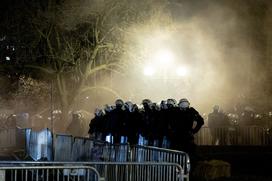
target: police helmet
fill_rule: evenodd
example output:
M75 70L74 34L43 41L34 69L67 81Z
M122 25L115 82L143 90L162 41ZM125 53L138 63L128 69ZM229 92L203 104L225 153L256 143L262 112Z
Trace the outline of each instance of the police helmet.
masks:
M219 110L219 106L218 105L214 105L213 108L213 110L218 112Z
M180 108L184 109L189 108L190 104L190 103L186 98L182 98L181 100L180 98L179 104L178 104Z
M150 99L144 99L142 102L143 105L146 104L150 105L152 103Z
M167 106L170 107L175 107L176 105L176 100L171 98L172 99L167 99L167 100L166 103L167 101Z
M130 111L132 111L133 103L131 101L126 101L128 102L125 102L124 106L126 106L124 107Z
M117 99L115 102L116 106L123 106L124 104L123 100L121 99Z
M155 102L151 104L151 108L158 111L160 110L160 106L156 103Z
M160 109L167 109L167 104L165 100L162 100L160 104Z
M113 109L114 108L110 105L106 104L104 107L105 112L111 112Z
M144 99L142 102L143 107L145 108L149 107L149 109L152 103L151 100L147 99Z
M138 111L139 110L139 106L137 104L133 104L132 107L132 112Z
M98 116L102 116L104 113L102 109L96 108L95 111L95 115Z

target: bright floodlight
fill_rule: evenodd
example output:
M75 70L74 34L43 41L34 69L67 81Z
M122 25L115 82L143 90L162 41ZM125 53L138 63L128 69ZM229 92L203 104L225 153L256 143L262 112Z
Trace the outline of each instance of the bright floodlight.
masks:
M144 68L144 75L148 76L152 76L155 72L155 70L150 66L148 66Z
M185 67L179 67L176 71L177 75L180 76L186 76L188 73L188 69Z
M168 50L164 49L159 51L158 51L155 56L155 59L161 63L161 64L165 65L172 61L174 57L172 52Z

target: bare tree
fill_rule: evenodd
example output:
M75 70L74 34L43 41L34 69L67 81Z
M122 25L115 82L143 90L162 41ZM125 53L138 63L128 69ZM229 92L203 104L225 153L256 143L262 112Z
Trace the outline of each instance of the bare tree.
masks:
M45 61L43 65L28 65L30 67L39 69L53 76L55 86L57 87L59 100L64 114L63 120L67 120L66 113L70 110L74 103L78 101L80 95L86 91L92 91L100 89L107 91L119 97L118 93L107 86L98 86L96 82L100 73L106 74L112 72L119 74L123 73L127 63L126 61L122 61L121 58L125 53L132 54L126 48L125 36L130 33L129 30L131 26L136 24L140 25L145 23L152 18L153 12L151 11L155 1L149 1L148 3L138 2L137 3L125 0L119 1L100 1L84 6L79 4L86 1L79 2L69 1L65 4L58 4L50 3L46 11L39 11L32 19L32 25L35 31L35 34L39 39L38 47L43 49L43 56ZM160 12L160 9L154 10Z
M138 48L137 45L128 47L128 44L134 44L127 40L138 31L136 27L149 26L160 21L165 21L158 15L164 11L163 7L167 6L167 0L129 1L131 0L85 0L75 1L71 0L63 1L43 0L36 2L18 1L18 8L10 7L14 9L14 13L10 15L0 32L2 39L7 34L16 35L16 39L20 44L20 48L16 49L17 58L21 64L18 70L23 70L21 75L28 74L34 75L35 78L46 80L48 88L52 83L54 90L54 101L59 102L55 107L62 109L63 115L62 122L56 123L64 128L67 126L68 114L69 110L76 109L76 103L80 101L82 95L87 92L91 93L105 91L115 97L122 97L111 86L103 85L96 83L100 80L101 75L106 76L112 74L123 76L128 65L131 61L138 61L139 57L134 57L134 48ZM154 21L154 14L158 21ZM50 101L49 97L43 101ZM7 30L12 29L10 34ZM10 22L11 17L14 21ZM18 82L20 75L18 75Z

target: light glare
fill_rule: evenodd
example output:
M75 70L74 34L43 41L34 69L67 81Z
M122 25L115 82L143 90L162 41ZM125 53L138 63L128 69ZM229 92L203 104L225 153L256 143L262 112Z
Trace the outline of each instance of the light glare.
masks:
M149 76L150 76L154 75L155 71L151 66L148 66L144 68L144 75Z
M178 76L182 76L182 77L187 75L188 73L188 69L185 67L179 67L176 71L176 72Z
M174 57L172 52L168 50L160 50L160 51L156 53L155 59L160 62L160 63L164 65L168 64L173 61Z

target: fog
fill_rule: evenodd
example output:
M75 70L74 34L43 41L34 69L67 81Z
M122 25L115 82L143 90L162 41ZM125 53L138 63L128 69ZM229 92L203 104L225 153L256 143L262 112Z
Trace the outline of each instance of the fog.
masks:
M270 103L272 99L271 93L272 67L271 57L272 39L272 6L269 0L224 0L220 1L210 0L154 0L142 1L118 0L114 1L106 0L86 0L76 1L68 0L63 2L60 13L56 15L56 20L64 29L72 30L78 25L87 21L95 24L96 20L91 18L95 13L100 13L103 24L100 32L108 35L106 30L112 30L106 40L111 41L118 46L118 51L110 54L101 54L97 57L96 62L106 62L117 59L120 64L121 69L95 73L90 81L90 85L100 86L100 89L87 92L81 95L79 99L71 108L70 112L78 110L84 110L88 112L88 120L96 107L102 108L106 104L113 104L117 98L121 98L125 101L129 100L138 104L146 98L156 102L174 97L177 101L182 98L188 98L191 103L200 113L209 113L213 105L217 104L227 111L231 111L236 104L248 105L257 111L267 111L272 108ZM54 95L51 103L50 90L46 90L49 98L38 106L44 107L47 113L52 108L59 108L58 97ZM10 105L16 105L17 112L30 112L28 104L31 97L19 103L13 100ZM180 66L186 72L181 72L182 77L175 73ZM162 54L164 51L170 53L171 60L163 62L170 58ZM151 75L145 75L147 67L153 71ZM115 6L109 7L105 6L110 2Z
M208 112L214 104L221 105L223 109L230 110L238 103L249 105L260 111L269 105L271 98L270 92L267 92L268 87L268 80L271 70L267 65L271 64L271 54L269 49L268 40L271 36L271 20L268 19L271 14L271 4L267 1L207 1L172 1L162 10L156 3L151 9L154 13L143 23L132 23L124 30L128 33L124 37L127 53L121 56L121 59L127 63L127 69L123 76L114 74L105 76L99 79L100 85L109 85L125 100L130 100L139 104L143 98L148 98L156 102L169 98L174 98L178 100L185 97L191 101L191 105L203 112ZM162 70L160 69L153 75L148 77L143 74L144 66L150 63L154 68L158 61L150 60L151 56L164 49L170 50L174 57L172 64ZM100 107L107 103L113 104L116 96L109 96L97 95L97 106ZM188 70L188 75L181 77L172 75L178 65L186 66Z

